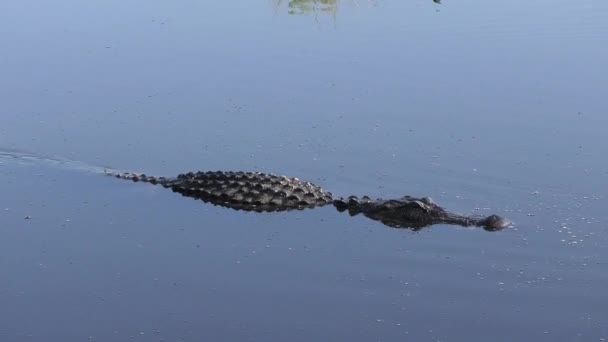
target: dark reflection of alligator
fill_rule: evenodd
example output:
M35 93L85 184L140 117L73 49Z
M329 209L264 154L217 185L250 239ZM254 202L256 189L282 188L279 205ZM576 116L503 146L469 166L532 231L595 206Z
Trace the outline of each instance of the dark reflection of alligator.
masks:
M417 198L407 196L399 199L387 200L373 200L366 196L359 198L352 196L346 199L333 199L332 194L311 183L284 176L254 172L201 172L181 174L174 178L155 177L131 173L107 173L118 178L161 185L185 196L201 200L217 205L238 210L265 212L293 210L323 206L332 203L340 212L348 211L350 215L362 214L389 226L417 230L433 224L449 224L465 226L479 226L490 232L500 230L511 224L508 220L496 215L486 217L461 215L449 212L437 205L429 197Z

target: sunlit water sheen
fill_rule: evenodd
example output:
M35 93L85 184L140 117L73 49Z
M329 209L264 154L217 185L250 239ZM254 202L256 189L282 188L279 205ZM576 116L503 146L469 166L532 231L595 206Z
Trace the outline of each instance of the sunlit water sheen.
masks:
M607 186L608 71L608 4L600 1L407 1L145 1L89 3L64 0L49 2L5 0L0 6L2 53L0 71L0 341L338 341L600 341L608 338L607 276L608 245ZM106 168L168 176L190 170L246 170L275 172L312 181L338 196L367 194L374 197L429 196L448 209L467 214L500 214L514 221L514 227L497 233L440 225L415 233L335 211L332 207L266 215L232 211L185 198L159 187L122 181L98 174Z

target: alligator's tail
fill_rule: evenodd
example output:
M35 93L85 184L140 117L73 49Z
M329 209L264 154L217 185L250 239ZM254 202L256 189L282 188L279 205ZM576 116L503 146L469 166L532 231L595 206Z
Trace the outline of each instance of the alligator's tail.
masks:
M144 174L137 173L123 172L108 171L104 173L109 176L115 177L121 179L129 180L135 182L143 182L152 184L157 185L155 184L161 185L166 188L172 187L175 184L176 180L175 178L160 177L152 176L148 176Z

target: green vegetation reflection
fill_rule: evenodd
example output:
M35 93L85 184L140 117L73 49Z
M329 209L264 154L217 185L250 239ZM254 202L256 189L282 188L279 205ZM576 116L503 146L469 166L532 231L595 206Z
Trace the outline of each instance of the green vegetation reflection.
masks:
M274 0L275 8L277 12L285 6L289 15L306 15L329 14L333 16L337 14L340 2L346 2L356 7L360 6L362 2L366 3L371 6L376 6L379 0L301 0ZM441 4L441 0L431 0L437 4Z
M336 14L338 7L338 0L288 0L287 3L287 13L291 15L306 15L320 13ZM283 6L284 0L276 0L276 7L279 8Z

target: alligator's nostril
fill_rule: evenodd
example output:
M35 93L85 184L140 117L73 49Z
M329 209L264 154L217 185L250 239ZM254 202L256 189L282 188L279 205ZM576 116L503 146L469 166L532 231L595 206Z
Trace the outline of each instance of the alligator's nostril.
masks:
M481 221L481 223L486 231L496 231L501 230L509 226L511 223L509 220L503 217L496 215L490 215Z

